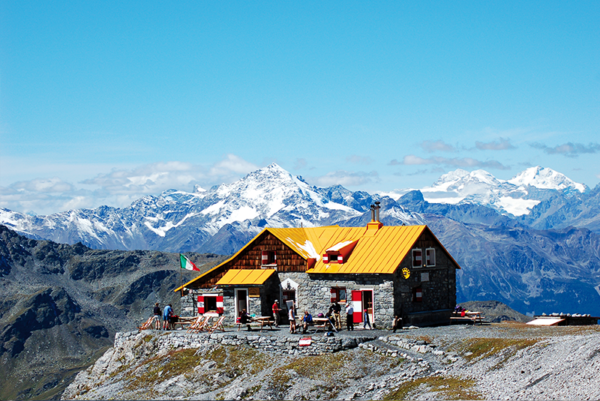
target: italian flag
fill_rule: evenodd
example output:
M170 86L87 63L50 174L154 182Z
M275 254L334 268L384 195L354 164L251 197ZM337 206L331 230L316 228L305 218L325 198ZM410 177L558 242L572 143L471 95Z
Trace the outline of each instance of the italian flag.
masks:
M190 261L187 257L182 254L180 254L180 264L182 269L184 269L194 271L200 271L193 262Z

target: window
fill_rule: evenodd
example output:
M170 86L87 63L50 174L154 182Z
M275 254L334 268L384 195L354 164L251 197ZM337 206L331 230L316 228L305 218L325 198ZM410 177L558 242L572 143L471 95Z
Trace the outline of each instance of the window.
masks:
M326 263L343 263L343 255L331 254L328 253L323 255L323 262Z
M211 295L204 295L198 296L197 300L198 314L213 313L217 313L222 314L224 310L223 309L223 297L215 294L214 295L210 294Z
M426 265L429 266L435 266L436 264L435 249L433 248L430 248L426 249Z
M205 296L204 307L205 305L205 312L216 312L217 307L216 296Z
M412 265L414 267L422 267L423 263L422 256L422 250L420 249L413 249L412 252L412 260L413 258Z
M341 302L344 303L347 301L347 297L346 288L344 287L335 287L331 288L330 293L331 303L337 302Z
M422 302L422 288L420 287L418 287L413 289L413 302Z
M276 255L275 251L262 251L262 255L261 264L264 265L275 265L276 263Z

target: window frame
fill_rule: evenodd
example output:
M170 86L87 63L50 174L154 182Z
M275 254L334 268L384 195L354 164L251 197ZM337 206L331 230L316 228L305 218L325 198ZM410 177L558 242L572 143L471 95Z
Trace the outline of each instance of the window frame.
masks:
M435 267L436 265L436 249L434 248L426 248L425 253L425 266ZM432 251L433 255L433 262L431 265L429 262L429 252Z
M411 252L412 258L412 267L415 268L419 268L423 267L423 250L419 248L413 248ZM415 256L415 253L418 252L421 254L419 255L421 259L419 263L417 265L417 260Z
M348 301L348 292L346 287L340 287L342 286L338 287L330 287L330 299L331 303L337 302L340 303L347 303ZM341 296L342 290L346 298L342 299ZM334 299L333 294L335 294L335 298Z

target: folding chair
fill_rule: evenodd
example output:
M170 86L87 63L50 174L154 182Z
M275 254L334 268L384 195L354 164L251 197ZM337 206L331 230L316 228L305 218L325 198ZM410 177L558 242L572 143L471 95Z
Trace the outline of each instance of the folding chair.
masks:
M224 332L225 332L225 330L222 324L225 318L224 316L221 316L215 323L213 326L208 329L207 330L208 333L211 334L216 330L220 330Z
M203 330L210 319L210 316L198 316L198 317L194 323L188 328L188 332L199 332Z
M142 325L138 327L139 331L144 330L151 328L151 326L154 320L154 316L148 318Z

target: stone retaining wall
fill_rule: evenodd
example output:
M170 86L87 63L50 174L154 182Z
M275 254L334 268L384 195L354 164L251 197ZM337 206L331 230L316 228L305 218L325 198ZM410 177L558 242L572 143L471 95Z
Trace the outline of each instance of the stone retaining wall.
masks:
M319 355L341 351L354 348L363 343L375 340L375 336L366 336L347 338L316 336L264 336L229 333L215 334L201 334L177 332L144 331L140 333L135 332L120 332L116 334L114 345L116 349L133 347L137 341L148 336L152 336L156 338L158 349L193 349L213 345L248 346L264 351L278 354L299 355ZM312 344L308 346L299 346L299 338L312 338Z

